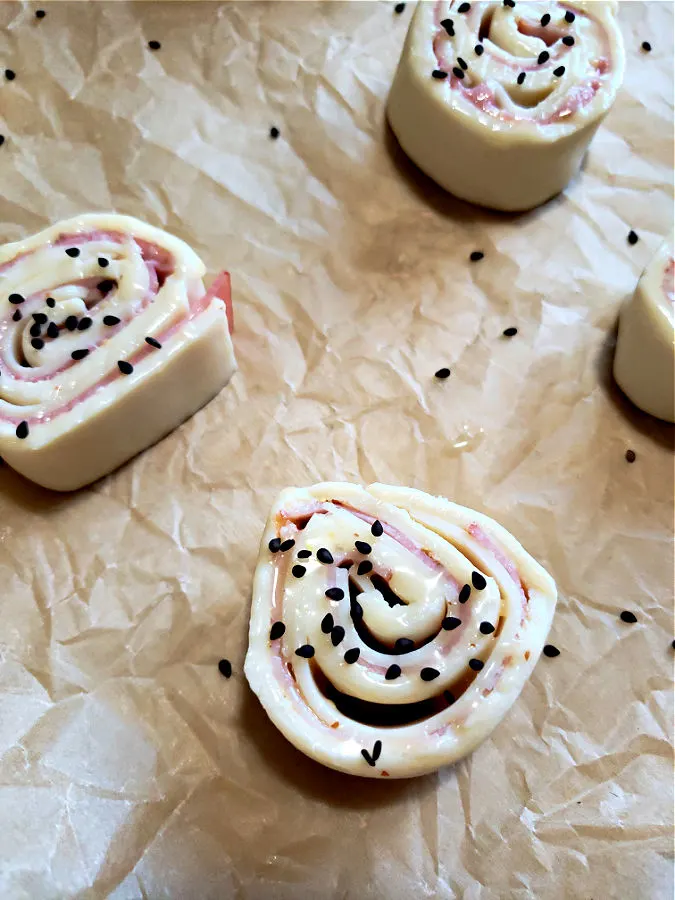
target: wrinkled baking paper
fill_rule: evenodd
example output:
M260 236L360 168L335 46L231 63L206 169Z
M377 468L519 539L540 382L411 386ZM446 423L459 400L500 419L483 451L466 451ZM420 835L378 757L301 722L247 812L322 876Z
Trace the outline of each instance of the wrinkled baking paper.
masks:
M414 5L397 16L393 3L88 3L0 4L0 64L16 71L16 80L0 83L0 238L11 241L85 210L111 210L143 218L188 240L213 272L232 271L239 372L217 398L169 437L100 483L69 497L48 493L4 468L0 473L0 891L3 900L83 898L199 900L429 899L659 900L672 897L673 430L633 409L611 384L610 365L617 312L673 219L673 4L621 3L620 17L628 51L627 78L616 105L595 139L584 172L561 197L527 216L505 216L477 210L441 192L403 157L384 122L384 102ZM397 784L358 780L324 769L296 752L269 723L243 677L251 585L264 518L279 489L326 479L412 485L482 510L507 526L558 580L560 599L550 639L562 654L542 660L509 716L470 758L435 775ZM234 675L226 681L216 667L221 656L232 660ZM623 608L637 613L632 627L618 620ZM441 365L453 371L444 383L432 377ZM468 264L476 248L485 260Z

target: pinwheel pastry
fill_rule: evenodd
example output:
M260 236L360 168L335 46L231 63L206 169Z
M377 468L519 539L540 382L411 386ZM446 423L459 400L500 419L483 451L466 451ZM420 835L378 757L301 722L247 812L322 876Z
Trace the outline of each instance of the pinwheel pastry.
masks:
M29 238L0 248L0 453L11 466L31 480L55 490L71 490L96 480L161 438L207 402L227 383L236 367L230 335L232 319L229 276L222 272L207 292L202 281L206 269L197 255L181 240L131 217L90 213L57 224Z
M274 505L265 531L254 586L246 676L272 721L298 749L329 767L364 777L406 777L420 775L457 760L474 749L496 726L520 694L542 651L556 605L556 586L548 574L505 529L486 516L416 490L374 484L365 489L351 484L325 483L310 488L285 490Z
M558 194L578 171L589 142L613 103L623 75L625 57L621 34L616 21L617 2L519 2L498 0L471 2L420 2L412 19L388 101L388 120L405 153L431 178L458 197L487 207L512 211L529 209Z
M675 422L675 296L674 279L675 267L672 234L670 239L662 245L642 274L635 293L625 306L620 316L613 375L621 389L642 410L668 422Z

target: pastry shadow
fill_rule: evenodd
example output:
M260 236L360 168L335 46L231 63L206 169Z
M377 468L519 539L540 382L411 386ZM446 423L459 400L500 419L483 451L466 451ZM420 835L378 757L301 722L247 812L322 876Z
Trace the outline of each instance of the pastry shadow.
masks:
M675 451L675 425L668 423L642 411L630 401L617 385L613 376L613 364L618 328L618 317L606 337L596 359L596 370L600 386L612 404L619 412L626 421L640 433L659 445L671 451Z
M362 778L339 772L319 764L296 749L275 727L253 693L248 689L245 693L240 713L240 725L254 745L257 752L265 764L287 785L304 796L332 806L357 811L389 806L398 802L415 798L420 799L438 787L438 774L434 773L414 778L400 779L378 778Z
M39 485L26 478L3 461L0 471L0 493L13 504L26 512L35 513L47 513L63 508L77 499L82 491L58 492Z

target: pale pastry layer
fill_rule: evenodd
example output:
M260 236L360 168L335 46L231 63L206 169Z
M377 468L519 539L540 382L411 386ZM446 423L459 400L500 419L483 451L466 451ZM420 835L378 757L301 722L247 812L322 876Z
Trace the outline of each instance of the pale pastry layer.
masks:
M623 77L625 55L614 2L516 2L509 7L500 0L469 3L420 1L409 28L389 98L386 114L402 148L419 167L445 189L463 199L495 209L515 211L533 208L560 192L579 169L588 144L612 104Z
M71 490L98 479L162 437L214 396L226 384L236 367L230 334L231 308L229 276L222 272L208 292L203 288L204 264L187 244L167 233L130 217L110 214L89 214L59 223L31 237L0 248L0 454L15 469L41 485L58 490Z
M633 403L646 412L669 422L675 422L675 301L674 276L675 268L672 234L654 256L640 278L635 293L621 311L614 365L614 377L620 387Z
M552 579L507 531L487 516L416 490L375 484L366 488L340 483L323 483L310 488L285 490L274 504L264 534L254 582L246 676L272 721L299 750L329 767L364 777L410 777L450 764L475 748L495 727L518 697L542 650L555 610L556 588Z

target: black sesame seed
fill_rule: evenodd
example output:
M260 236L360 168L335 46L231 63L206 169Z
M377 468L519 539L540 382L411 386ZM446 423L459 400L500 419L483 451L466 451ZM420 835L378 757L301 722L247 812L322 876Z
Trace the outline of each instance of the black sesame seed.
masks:
M109 260L105 258L101 257L100 256L97 260L99 267L104 268L108 267L109 263Z
M672 649L674 649L675 651L675 639L674 639L671 644Z
M361 754L367 762L370 767L375 767L376 763L375 759L371 755L365 748L361 750Z
M6 69L5 72L5 76L6 80L11 81L15 79L16 75L14 71L10 69Z
M433 668L429 667L425 667L421 669L420 674L421 679L426 682L433 680L439 676L439 671Z
M345 637L345 629L341 626L335 626L331 632L331 641L334 647L337 647Z
M89 349L79 349L71 352L71 358L74 360L80 360L86 357L90 353Z
M46 314L39 312L37 313L33 313L32 315L35 322L41 325L46 323L49 320Z
M307 644L296 649L295 654L302 658L308 659L313 657L315 653L314 649L311 645Z
M458 56L457 60L458 64L462 69L466 71L468 69L468 65L464 59Z
M0 134L0 146L1 146L4 144L5 140L5 136Z
M455 629L461 625L461 621L458 617L447 616L442 620L441 625L444 630L450 631Z
M311 557L312 553L313 552L307 549L304 549L299 551L298 552L297 554L298 558L305 559Z
M408 638L400 638L396 640L394 647L394 652L403 653L412 651L415 647L415 642Z
M276 140L280 136L280 132L278 128L274 126L270 128L269 135L272 140Z
M504 0L504 6L507 7L514 8L515 6L515 0Z
M469 584L465 584L460 591L459 596L459 602L463 604L467 602L470 596L471 591L471 587Z
M484 590L487 584L486 580L482 574L473 570L472 575L472 581L473 587L477 590Z
M562 65L553 70L553 74L557 77L561 77L564 75L565 71L565 66L562 66Z
M282 542L280 546L280 552L286 552L292 548L295 544L295 539L287 539Z
M356 600L352 600L350 607L350 613L353 620L363 619L363 609L360 603Z
M115 282L111 279L105 279L98 283L97 288L101 293L107 293L111 291L115 286Z
M306 572L306 568L301 565L294 565L292 569L292 574L297 578L302 578Z
M332 555L328 549L324 548L320 548L317 552L316 556L319 561L325 564L329 565L333 563L334 559Z
M50 322L47 328L46 332L47 336L53 339L58 338L59 334L59 328L55 322Z
M573 23L575 20L575 14L568 10L565 14L565 20L569 23Z
M470 261L475 262L482 260L484 257L484 253L481 251L473 251L470 255Z
M80 254L80 249L75 247L71 247L73 248L67 248L65 251L68 256L72 258L77 258Z
M637 622L637 618L633 612L627 610L623 610L620 615L620 619L624 622L629 624L633 624Z
M334 626L334 621L333 617L331 613L327 613L323 618L321 624L321 629L324 634L330 634Z
M564 37L563 36L562 43L568 46L572 46L575 44L575 40L573 36L569 35L568 35Z
M358 659L360 655L360 648L352 648L347 651L344 655L344 660L347 664L351 664L355 663Z
M44 346L44 340L35 336L31 341L32 347L37 350L41 350Z
M484 666L483 661L474 658L469 661L469 667L474 671L480 671Z
M542 16L542 17L540 21L540 24L544 27L548 25L551 20L551 15L547 13Z
M325 591L325 596L329 599L333 601L341 601L344 597L344 591L340 588L336 587L332 587Z
M360 576L367 574L373 569L373 564L368 560L363 560L359 565L357 569L357 574Z
M546 644L543 649L543 654L547 657L552 658L556 657L560 655L560 650L552 644Z
M71 315L66 318L64 325L70 331L74 331L77 327L78 321L76 315Z
M436 79L441 80L447 78L448 73L438 69L432 70L432 77Z
M41 332L41 326L36 323L31 326L31 327L29 331L30 335L34 337L36 337L40 336Z
M276 621L272 626L270 630L269 639L272 640L276 640L280 638L284 635L286 628L285 624L280 621Z
M457 67L453 67L452 71L454 76L460 80L464 78L464 72L461 68Z
M645 52L651 52L652 48L651 44L649 42L645 41L641 43L641 49Z
M484 50L484 46L482 44L479 44L475 45L474 50L477 56L479 56L483 54Z
M625 454L625 458L628 463L634 463L636 459L636 454L634 450L630 449L628 449Z
M440 23L450 37L454 37L455 36L453 20L449 19L443 19Z
M627 239L629 244L634 245L638 242L639 239L637 234L634 230L630 230L628 234Z
M384 530L382 525L379 520L375 520L371 526L371 532L373 536L378 537L382 535Z
M512 326L507 328L502 333L504 337L511 337L515 336L518 332L518 328Z
M456 698L455 697L450 691L446 690L443 695L448 705L451 705L456 702Z
M8 297L9 303L16 305L23 303L26 300L23 296L17 293L11 293Z
M78 322L77 329L81 331L87 330L92 324L92 318L85 316Z
M459 5L457 12L461 14L469 11L472 5L468 2L464 2Z
M525 72L521 72L517 77L517 83L521 86L524 82L526 77L526 73Z
M133 371L133 365L126 361L121 360L117 362L119 370L122 374L126 375L130 375Z
M47 307L54 309L56 305L56 300L52 297L48 297L45 302L46 302Z
M495 631L495 627L489 622L485 621L480 624L479 629L482 634L487 635L492 633Z
M107 326L113 326L119 324L121 320L117 317L112 315L107 315L103 317L103 324Z
M440 380L447 379L451 375L451 371L448 367L443 367L435 372L435 377Z
M159 41L155 40L150 40L148 43L149 50L150 49L154 51L161 49L161 44Z
M359 553L366 555L371 553L372 549L371 545L364 541L357 540L355 543L355 547Z
M405 8L405 3L397 3L395 7L394 8L394 12L398 15L402 14L404 12Z
M382 748L382 744L381 740L376 740L374 746L373 745L372 757L374 761L378 760L381 754Z
M20 310L17 309L14 313L12 317L13 321L17 322L21 320L22 319L22 315L20 311Z
M29 431L28 423L24 420L17 426L16 431L16 437L20 439L24 439L28 437Z
M269 551L274 554L278 553L280 549L281 543L280 538L276 537L269 541L268 546Z
M391 664L388 668L385 674L385 680L393 680L399 677L402 671L400 667L396 664Z
M157 340L150 336L145 337L145 342L150 346L156 349L161 349L162 347L161 343Z
M46 11L41 9L38 9L35 13L35 17L39 19L43 19L46 15Z
M221 659L218 664L218 668L220 673L224 677L229 679L232 674L232 666L229 660L225 659Z
M550 58L550 54L546 51L542 51L539 55L537 61L539 65L541 65L546 62Z

